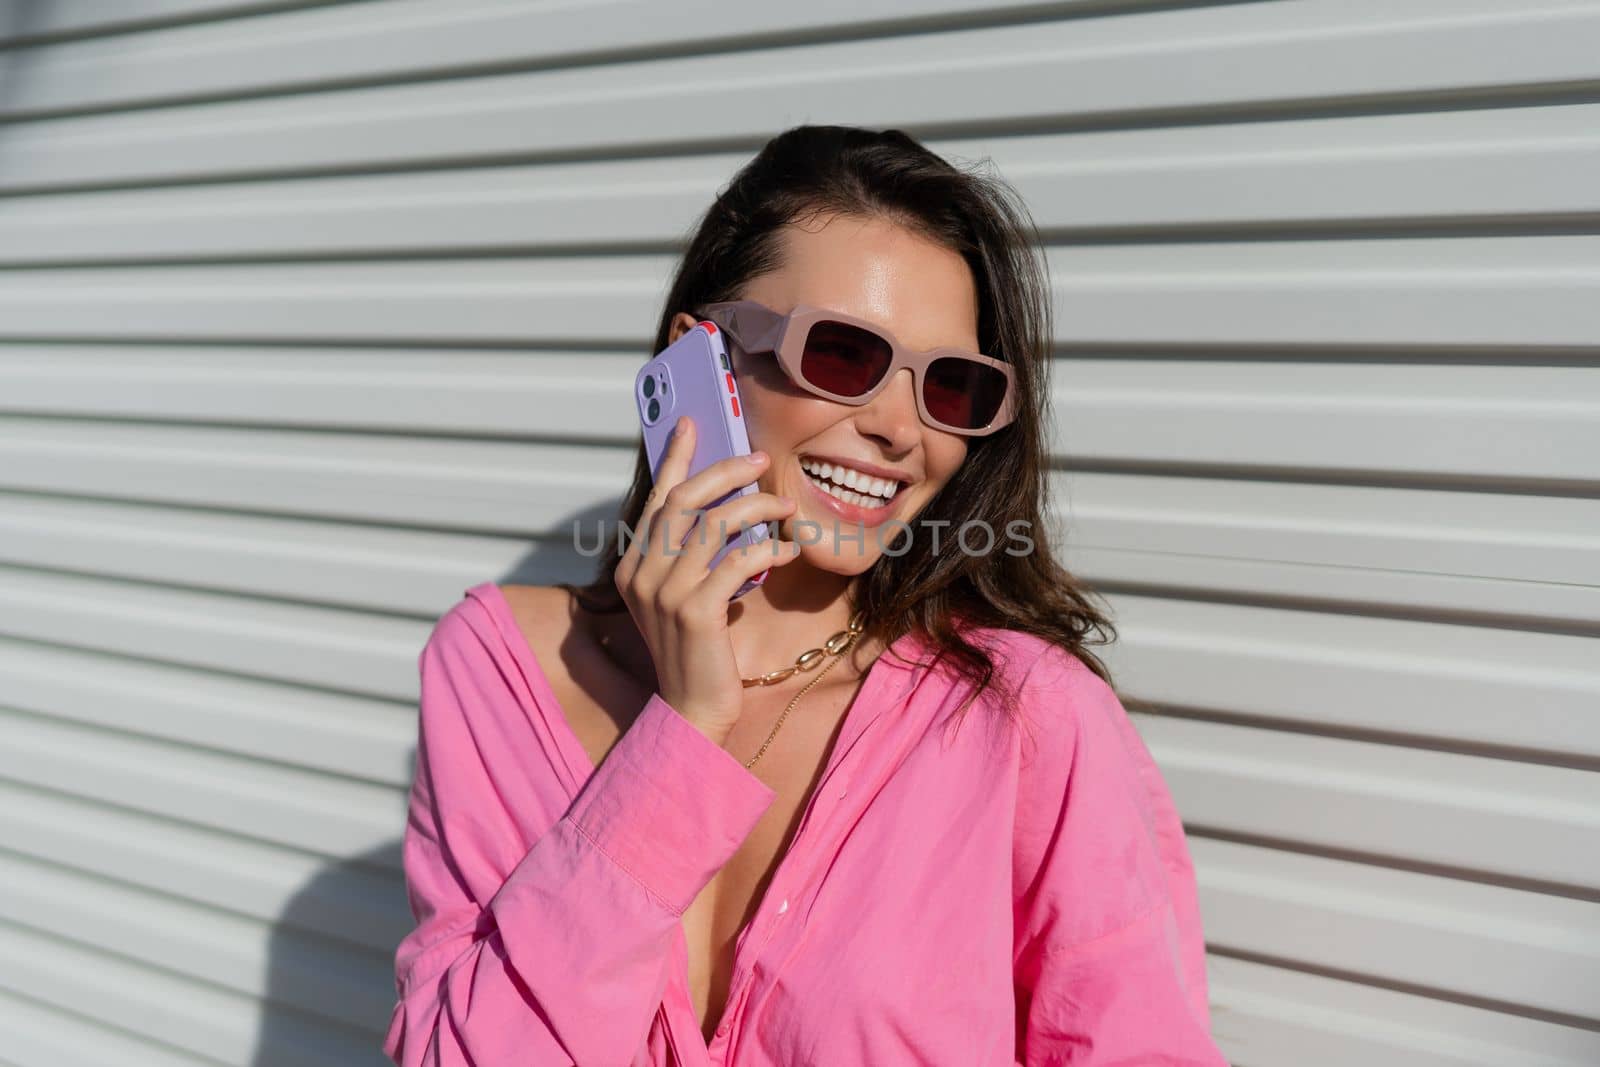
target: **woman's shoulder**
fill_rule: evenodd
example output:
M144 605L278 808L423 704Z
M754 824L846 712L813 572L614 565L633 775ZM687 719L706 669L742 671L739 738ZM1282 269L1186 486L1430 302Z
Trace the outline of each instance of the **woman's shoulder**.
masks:
M1106 684L1075 652L1044 636L1026 631L990 626L979 626L962 631L966 640L984 649L990 657L998 675L1017 690L1057 692L1063 689Z
M1080 738L1087 718L1104 722L1108 717L1115 724L1126 715L1115 688L1091 668L1076 652L1047 637L1030 632L994 627L980 627L964 632L969 641L985 649L994 667L990 699L1004 702L1011 713L1008 717L1022 728L1029 752L1038 747L1057 757L1066 756Z
M489 648L504 648L514 636L518 636L535 651L555 636L559 644L558 628L570 622L566 590L551 586L507 585L485 582L467 589L458 600L436 618L427 643L445 645L482 644Z
M572 624L563 602L567 595L562 588L485 583L468 588L460 599L439 615L418 656L421 708L425 729L475 732L493 730L525 732L530 719L545 719L559 710L562 681L559 627Z
M510 611L511 616L519 631L530 646L535 649L558 646L572 625L570 593L560 586L507 584L495 586Z
M458 600L437 616L416 657L424 702L442 703L438 698L448 692L456 696L471 690L483 698L517 696L511 679L530 672L527 662L531 656L542 664L542 649L560 646L548 644L554 626L567 619L567 612L551 608L565 592L555 587L501 586L487 581L466 589ZM491 684L494 678L504 679L505 685Z

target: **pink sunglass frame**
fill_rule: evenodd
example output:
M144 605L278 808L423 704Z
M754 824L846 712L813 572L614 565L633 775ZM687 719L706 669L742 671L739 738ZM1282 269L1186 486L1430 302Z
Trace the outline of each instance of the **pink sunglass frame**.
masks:
M736 344L748 353L773 352L791 381L819 397L854 406L865 405L884 389L902 366L912 370L917 408L923 423L944 432L967 436L988 436L1015 420L1017 390L1013 368L1000 360L961 348L943 347L924 351L905 348L889 331L874 323L839 312L808 305L797 305L785 315L752 300L703 304L696 313L699 318L710 320L732 337ZM891 363L877 384L865 393L855 397L837 395L806 380L802 373L802 360L810 327L825 320L851 325L883 339L891 347ZM927 368L937 359L952 357L976 362L998 369L1006 379L1006 392L994 417L986 426L969 429L949 425L932 417L924 402L924 379Z

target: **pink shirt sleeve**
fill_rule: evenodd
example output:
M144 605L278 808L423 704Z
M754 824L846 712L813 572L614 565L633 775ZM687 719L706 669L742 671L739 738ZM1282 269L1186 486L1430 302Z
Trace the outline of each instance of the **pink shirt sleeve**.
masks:
M1025 1067L1090 1067L1129 1063L1227 1067L1210 1035L1204 955L1193 871L1178 815L1159 772L1113 689L1074 657L1053 646L1034 664L1023 684L1022 703L1033 741L1025 741L1017 807L1015 876L1019 894L1016 905L1014 963L1018 1018L1018 1060Z
M419 657L421 689L417 759L402 850L409 903L418 925L399 944L395 958L397 1000L383 1048L400 1067L525 1067L530 1064L616 1067L629 1064L643 1043L665 989L672 939L683 911L740 846L777 794L654 695L557 822L531 842L504 801L488 765L511 720L527 729L494 656L458 610L443 616Z

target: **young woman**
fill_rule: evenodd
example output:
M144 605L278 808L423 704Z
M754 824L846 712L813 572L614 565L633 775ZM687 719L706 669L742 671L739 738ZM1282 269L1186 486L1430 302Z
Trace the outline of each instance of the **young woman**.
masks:
M653 481L642 447L621 514L627 528L587 587L475 586L440 619L422 652L419 752L402 855L416 926L396 952L397 1001L384 1049L402 1066L575 1067L1222 1064L1210 1032L1203 948L1191 862L1171 797L1086 638L1115 631L1052 555L1045 521L1049 296L1026 212L1005 183L955 168L901 132L804 125L777 136L729 183L702 220L667 296L652 352L709 318L727 341L754 451L686 476L698 427L686 420ZM709 567L724 532L764 521L778 537ZM742 582L766 569L765 583L730 603ZM760 491L710 505L752 481Z

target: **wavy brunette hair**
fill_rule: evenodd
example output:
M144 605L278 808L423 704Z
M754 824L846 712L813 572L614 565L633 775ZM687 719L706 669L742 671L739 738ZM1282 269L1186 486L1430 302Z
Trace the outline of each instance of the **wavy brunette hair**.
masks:
M1019 394L1016 420L992 435L970 438L965 462L916 519L948 521L947 533L977 519L998 532L1021 520L1034 543L1031 553L970 555L946 541L936 553L928 538L915 538L901 556L884 555L858 579L852 607L865 612L865 638L890 642L912 631L972 685L956 719L981 691L1006 687L985 646L962 631L975 625L1033 633L1067 651L1110 685L1109 670L1086 646L1115 640L1115 627L1089 600L1094 594L1053 557L1042 516L1048 512L1047 435L1051 333L1049 285L1032 219L1015 190L999 178L957 168L903 132L832 125L799 125L774 137L731 179L699 221L664 302L651 354L667 347L672 318L708 303L739 299L750 280L781 267L780 229L805 218L834 214L893 222L964 257L977 283L979 350L1012 365ZM614 581L622 547L615 537L590 584L558 583L592 614L627 610ZM631 485L621 507L621 522L636 530L653 479L641 438ZM1014 693L1005 692L1000 704L1014 717Z

